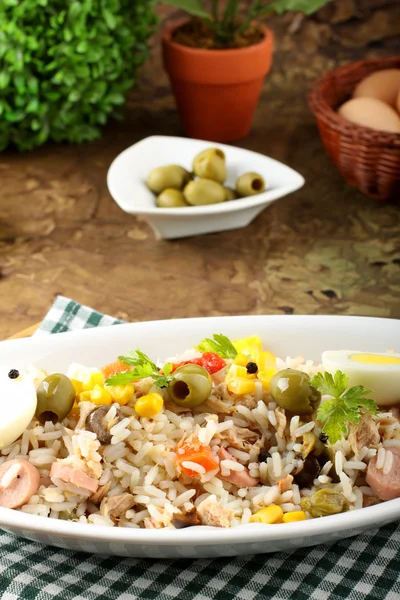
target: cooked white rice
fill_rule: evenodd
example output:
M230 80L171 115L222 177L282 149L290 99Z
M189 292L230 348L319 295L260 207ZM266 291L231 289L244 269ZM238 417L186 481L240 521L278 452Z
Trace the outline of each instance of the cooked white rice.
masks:
M388 475L394 462L391 448L400 447L400 425L389 410L373 417L383 438L377 448L364 446L355 451L347 438L335 444L333 460L327 460L310 486L302 489L293 478L304 467L303 436L312 431L318 437L321 431L320 423L294 416L289 421L259 384L253 396L247 395L236 405L220 377L211 395L207 412L175 411L168 405L152 419L141 418L135 411L135 399L147 391L144 386L126 406L112 405L104 418L111 434L111 443L103 446L92 432L75 428L79 420L79 411L61 423L41 425L34 420L18 441L0 451L0 464L15 458L24 458L39 469L41 484L37 492L20 510L26 513L57 519L67 519L95 525L129 527L173 527L175 514L196 512L204 515L213 501L221 512L221 519L230 526L249 523L252 514L273 504L279 504L284 512L301 510L302 498L311 496L320 489L327 488L342 493L348 502L350 510L362 508L366 498L374 499L374 491L364 482L369 460L376 456L376 468ZM209 471L197 462L185 460L181 464L192 476L182 473L176 459L183 452L178 443L194 435L201 445L209 446L219 468ZM99 489L93 496L85 489L49 476L52 464L59 460L78 468L98 480ZM277 359L277 368L297 368L311 375L322 368L300 357ZM132 498L132 504L117 517L109 510L110 503L119 501L124 494ZM6 488L16 475L17 466L5 473L0 485ZM236 428L246 430L249 442L234 443ZM236 485L236 478L245 475L257 481L256 485ZM259 463L258 456L263 446L270 452L265 461ZM213 402L223 403L225 412L213 408ZM230 458L217 458L221 448L229 454ZM339 481L331 480L332 467L336 471ZM189 351L186 360L199 355L195 352ZM117 409L123 413L123 418L117 419Z

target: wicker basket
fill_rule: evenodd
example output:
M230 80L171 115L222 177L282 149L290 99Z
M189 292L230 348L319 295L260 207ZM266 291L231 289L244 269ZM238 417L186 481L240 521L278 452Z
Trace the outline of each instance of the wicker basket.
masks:
M373 72L389 68L400 68L400 56L359 61L333 70L317 82L309 96L309 105L316 118L322 141L329 156L339 169L348 183L367 195L379 200L396 200L400 202L400 134L381 132L353 124L339 115L336 111L341 104L350 98L357 83Z

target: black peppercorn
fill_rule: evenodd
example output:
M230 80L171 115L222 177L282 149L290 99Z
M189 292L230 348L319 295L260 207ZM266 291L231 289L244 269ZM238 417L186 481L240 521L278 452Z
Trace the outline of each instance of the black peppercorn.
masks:
M322 433L319 436L319 440L323 443L327 443L328 441L328 436L326 434Z
M256 363L254 362L249 362L246 366L247 373L250 374L254 374L258 371L258 367Z
M19 376L20 375L18 370L16 369L11 369L8 374L8 377L11 379L17 379Z

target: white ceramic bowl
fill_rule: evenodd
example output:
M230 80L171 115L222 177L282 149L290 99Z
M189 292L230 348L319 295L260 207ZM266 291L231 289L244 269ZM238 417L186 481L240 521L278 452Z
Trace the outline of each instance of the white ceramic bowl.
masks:
M302 354L319 362L322 352L327 349L336 350L351 347L364 351L384 352L390 349L399 350L400 320L343 316L244 316L174 320L122 325L0 343L0 362L17 367L32 361L50 371L65 371L72 361L95 366L105 364L134 346L140 348L153 357L163 359L181 352L198 342L203 337L222 332L232 338L247 336L256 333L260 335L265 346L279 356ZM181 530L164 529L156 530L102 527L44 518L0 507L0 527L27 539L66 548L96 553L155 558L194 557L215 557L291 550L301 547L336 541L400 519L400 498L374 506L337 515L295 523L266 526L259 524L242 525L229 529L206 527L194 527Z
M305 181L301 175L289 167L269 157L247 150L231 146L204 141L176 137L160 136L153 136L144 139L125 150L114 160L108 171L107 182L110 193L121 209L128 213L142 217L149 223L157 238L171 239L244 227L248 225L263 209L274 201L302 187ZM227 185L234 187L238 176L249 171L257 172L266 180L267 190L263 193L252 197L211 205L164 209L156 207L154 194L147 188L146 181L147 175L153 168L170 164L178 164L191 171L193 158L201 151L209 146L221 148L226 153L228 169Z

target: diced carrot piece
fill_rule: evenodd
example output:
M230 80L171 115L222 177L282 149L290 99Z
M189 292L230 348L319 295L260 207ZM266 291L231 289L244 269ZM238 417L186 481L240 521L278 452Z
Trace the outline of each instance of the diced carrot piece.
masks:
M190 469L185 468L182 463L187 461L195 463L201 466L208 472L216 469L219 467L219 463L215 459L209 446L199 446L195 448L191 447L183 447L184 453L177 453L177 462L182 472L191 477L199 476L199 473Z
M113 362L106 365L101 369L104 379L104 380L118 373L123 372L130 370L130 367L121 361L117 360Z

